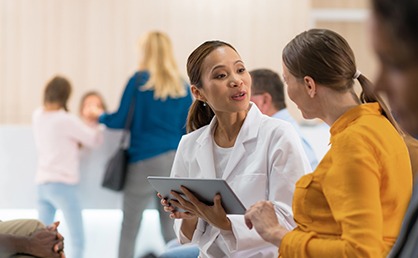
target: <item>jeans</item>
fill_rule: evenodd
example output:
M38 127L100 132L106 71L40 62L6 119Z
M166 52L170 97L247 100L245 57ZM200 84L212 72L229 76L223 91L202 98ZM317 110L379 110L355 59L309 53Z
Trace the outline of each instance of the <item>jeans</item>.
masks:
M53 224L57 208L61 210L68 227L70 235L71 250L74 258L82 258L85 244L84 235L84 231L82 215L82 211L77 190L79 186L60 183L46 183L38 186L38 202L39 220L41 221L46 225Z
M199 247L195 244L186 244L182 245L177 241L179 240L175 239L171 241L166 245L167 250L159 256L157 257L160 258L197 258L199 255Z

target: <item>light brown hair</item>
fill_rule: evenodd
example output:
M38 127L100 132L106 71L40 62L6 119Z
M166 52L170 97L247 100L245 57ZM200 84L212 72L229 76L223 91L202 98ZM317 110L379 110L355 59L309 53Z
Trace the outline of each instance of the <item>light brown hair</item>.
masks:
M342 36L335 32L327 29L311 29L300 34L287 44L282 53L283 62L286 66L292 75L301 81L306 76L310 76L318 83L336 91L351 92L354 98L361 103L374 102L378 102L383 109L383 113L396 127L397 124L392 117L386 104L378 95L373 92L373 85L362 73L356 78L355 76L357 71L354 54L348 43ZM362 92L359 98L355 93L353 87L355 78L358 80L362 88Z
M58 104L66 111L68 111L67 103L72 91L71 85L69 81L65 78L60 76L55 76L48 82L45 88L44 93L44 104L49 103L54 103Z

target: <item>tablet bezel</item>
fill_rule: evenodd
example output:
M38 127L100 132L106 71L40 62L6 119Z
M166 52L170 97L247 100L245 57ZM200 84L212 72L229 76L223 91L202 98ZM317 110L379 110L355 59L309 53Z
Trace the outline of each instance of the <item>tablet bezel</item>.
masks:
M178 177L168 177L148 176L147 178L149 182L157 192L161 194L164 198L175 199L170 192L173 191L181 193L180 186L183 186L189 189L199 200L208 205L213 205L213 199L216 194L220 192L222 199L222 206L227 214L245 214L246 209L245 207L233 191L225 180L217 178L211 179L186 178Z

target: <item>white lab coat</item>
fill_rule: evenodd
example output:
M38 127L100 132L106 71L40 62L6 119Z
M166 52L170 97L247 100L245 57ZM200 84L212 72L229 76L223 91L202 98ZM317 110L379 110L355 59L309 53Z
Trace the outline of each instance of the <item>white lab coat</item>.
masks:
M261 200L279 201L291 207L295 183L301 176L311 171L308 159L305 154L299 138L293 127L289 123L263 115L253 103L238 135L227 165L221 177L226 180L244 205L248 208L253 204ZM278 249L273 245L264 241L255 230L249 230L245 224L243 215L228 215L232 225L233 233L224 232L200 219L199 220L191 242L199 245L201 257L211 257L215 258L230 257L246 257L269 258L278 256ZM216 178L215 168L213 156L213 129L217 122L215 117L210 124L184 136L180 142L171 173L171 177L212 178ZM176 220L174 227L177 235L183 243L188 241L180 232L181 220Z

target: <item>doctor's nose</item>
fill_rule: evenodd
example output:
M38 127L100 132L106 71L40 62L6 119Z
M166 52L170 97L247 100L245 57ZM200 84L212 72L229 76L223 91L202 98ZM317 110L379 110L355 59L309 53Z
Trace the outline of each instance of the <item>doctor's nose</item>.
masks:
M229 84L230 87L235 87L242 86L240 85L244 82L243 81L239 75L232 75Z

